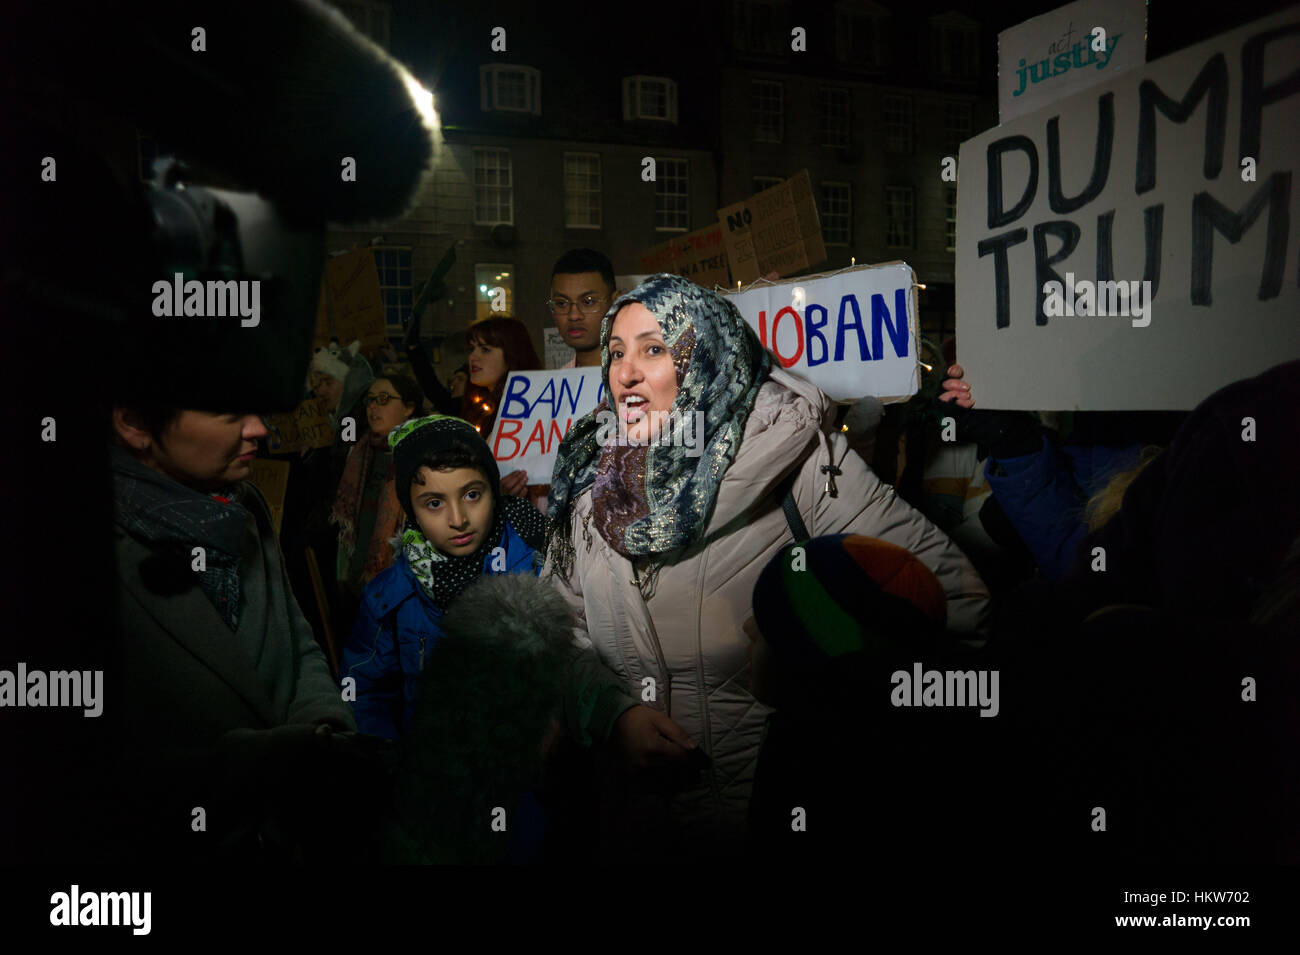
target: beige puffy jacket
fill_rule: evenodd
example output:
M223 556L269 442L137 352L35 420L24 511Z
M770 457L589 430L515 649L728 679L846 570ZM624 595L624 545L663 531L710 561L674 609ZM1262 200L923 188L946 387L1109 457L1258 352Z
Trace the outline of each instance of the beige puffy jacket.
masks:
M977 572L952 541L881 482L838 432L829 435L834 405L818 388L775 368L758 393L735 459L723 476L713 514L703 538L651 578L617 552L591 527L592 503L590 487L575 499L571 516L576 559L570 580L552 577L574 609L581 629L578 642L591 641L603 662L625 681L629 692L644 700L653 685L655 699L646 703L665 712L691 735L712 759L701 785L659 803L641 838L656 825L692 842L734 841L742 836L767 709L750 692L750 642L742 628L751 612L753 587L764 565L793 538L776 491L793 468L799 471L792 493L810 536L853 532L905 546L937 574L948 598L948 628L976 638L985 631L989 594ZM832 462L843 472L834 478L837 495L827 493L827 476L820 468ZM552 571L549 557L542 577Z

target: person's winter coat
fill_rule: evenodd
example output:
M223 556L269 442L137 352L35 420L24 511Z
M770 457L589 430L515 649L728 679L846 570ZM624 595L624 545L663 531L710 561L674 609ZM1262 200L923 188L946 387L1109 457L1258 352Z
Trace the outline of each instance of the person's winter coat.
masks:
M1093 571L1093 559L1081 560L1051 592L1051 602L1076 621L1110 604L1137 604L1189 615L1244 619L1270 586L1300 530L1300 441L1300 360L1277 365L1261 375L1227 385L1203 401L1184 422L1167 449L1147 466L1127 489L1120 509L1109 522L1087 536L1079 548L1089 558L1098 547L1105 556L1105 573Z
M340 664L340 680L348 693L347 679L355 680L353 709L360 732L395 740L410 728L421 674L429 654L442 635L441 622L443 612L424 592L410 568L406 555L400 552L394 564L374 578L364 592L358 617ZM485 557L482 573L537 574L536 551L519 536L508 521L498 546L505 548L504 571L491 552Z
M1113 475L1138 465L1142 446L1135 443L1117 447L1067 445L1059 449L1044 435L1039 452L1015 457L989 457L986 464L986 477L1000 506L1034 557L1044 576L1053 581L1062 579L1075 565L1079 545L1088 532L1083 509L1088 499L1102 489Z
M120 784L136 820L124 828L132 832L133 849L148 859L154 853L210 852L194 843L188 822L195 807L213 808L220 784L212 775L218 743L233 731L258 731L325 723L347 731L356 726L331 677L324 656L291 591L264 499L253 485L241 481L227 506L246 515L238 565L239 611L233 628L201 587L188 540L182 552L171 543L148 539L149 516L160 503L174 510L203 505L208 498L136 463L115 447L114 468L119 493L114 542L123 646L106 705L121 732L124 750L115 756L121 775L105 787ZM135 522L123 518L122 502L136 487L152 505L134 508ZM192 547L204 547L209 566L217 561L217 543L198 532ZM212 819L214 834L223 821Z
M571 522L575 552L573 574L553 577L573 608L581 628L604 662L647 704L664 711L696 740L710 760L699 784L657 807L660 825L669 826L698 848L713 838L742 839L763 726L770 711L750 693L749 640L742 628L750 615L754 582L768 560L793 537L781 504L785 479L794 471L793 497L810 536L851 532L885 540L910 550L938 576L947 597L949 628L975 640L985 637L989 592L971 564L947 537L894 494L848 446L841 432L828 433L833 417L833 402L816 387L773 367L746 421L739 452L722 477L714 509L701 540L651 577L611 547L592 526L592 490L588 488L575 497ZM548 577L553 554L542 574Z

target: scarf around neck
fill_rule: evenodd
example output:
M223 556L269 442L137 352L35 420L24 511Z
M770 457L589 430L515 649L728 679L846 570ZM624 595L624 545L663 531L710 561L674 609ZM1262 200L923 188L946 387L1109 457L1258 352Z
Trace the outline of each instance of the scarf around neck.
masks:
M377 454L387 454L387 443L378 443L370 437L355 444L349 453L329 521L340 528L337 569L338 580L345 580L350 570L352 558L358 545L366 549L366 559L360 583L365 584L391 564L395 553L390 541L399 531L404 518L402 507L396 495L394 477L391 469L379 495L374 529L369 541L357 542L356 531L366 485Z
M691 545L704 533L723 475L738 452L746 421L771 366L771 357L731 301L682 277L662 272L649 278L614 302L603 318L601 331L602 377L607 391L604 405L575 422L561 444L554 468L548 516L550 520L549 542L558 571L567 578L573 566L572 510L575 499L589 487L593 489L593 520L609 545L628 559L662 555ZM685 446L652 444L639 447L601 446L598 413L617 412L609 385L609 340L615 315L632 301L644 305L658 321L676 368L678 390L670 411L687 420L703 412L703 435L696 435L698 456Z
M545 541L543 516L527 500L511 496L498 499L492 526L479 549L470 555L449 556L433 545L418 528L408 525L399 542L412 573L429 599L439 608L445 610L458 595L483 572L483 564L493 549L501 545L506 523L510 524L524 541L540 553Z
M166 561L184 573L196 573L200 587L231 630L237 630L241 605L240 564L243 538L248 521L255 518L242 504L243 490L236 484L216 495L194 490L143 464L125 450L114 445L110 453L116 523L134 537L161 550ZM205 570L193 572L192 548L202 546L205 551Z

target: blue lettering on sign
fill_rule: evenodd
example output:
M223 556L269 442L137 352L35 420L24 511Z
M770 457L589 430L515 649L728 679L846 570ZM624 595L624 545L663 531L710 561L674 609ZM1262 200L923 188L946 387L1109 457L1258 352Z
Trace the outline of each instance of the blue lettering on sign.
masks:
M887 325L895 353L899 357L907 357L909 330L907 321L906 296L905 289L895 289L895 317L892 322L883 295L877 294L872 295L872 346L876 357L883 357L882 325Z
M836 336L835 361L842 361L844 357L844 346L845 334L848 329L855 330L858 338L861 360L866 361L872 360L871 354L867 350L866 341L859 306L855 295L847 294L841 299ZM853 321L846 324L845 320L846 312L846 307L851 307L853 314Z
M828 345L820 330L828 324L828 310L822 305L811 304L806 307L805 316L807 352L807 363L810 368L825 363L829 357ZM820 344L820 357L814 357L814 343ZM814 321L814 312L820 313L821 321Z
M500 412L501 417L510 418L526 418L529 414L530 406L524 397L529 389L529 382L526 377L511 377L502 405Z
M580 377L575 380L568 377L550 378L535 399L529 399L530 380L522 375L510 377L499 415L503 418L524 419L533 417L539 405L546 405L549 418L558 419L577 415L585 378ZM597 400L598 406L604 395L603 381L598 391ZM567 404L568 411L563 410Z

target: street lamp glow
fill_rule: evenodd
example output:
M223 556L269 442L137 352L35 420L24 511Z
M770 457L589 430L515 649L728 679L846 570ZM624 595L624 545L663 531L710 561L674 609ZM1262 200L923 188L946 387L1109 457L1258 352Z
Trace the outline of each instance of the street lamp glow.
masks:
M403 80L407 90L417 110L427 125L433 128L437 128L437 116L434 104L433 94L425 88L408 72L403 69Z

